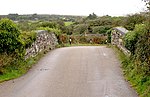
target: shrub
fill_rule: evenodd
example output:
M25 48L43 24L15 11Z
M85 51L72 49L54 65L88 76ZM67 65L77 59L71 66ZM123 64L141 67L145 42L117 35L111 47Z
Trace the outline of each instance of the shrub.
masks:
M69 39L67 35L65 34L63 34L59 36L59 40L58 38L60 44L63 44L68 43Z
M86 36L80 36L79 39L79 43L83 44L88 43Z
M56 36L59 36L61 34L61 30L57 28L53 28L45 27L40 27L36 29L41 30L45 30L49 32L52 32L56 34Z
M103 34L107 32L111 27L105 26L98 26L91 28L93 29L92 33L95 34Z
M145 17L144 15L140 14L135 14L133 15L128 15L126 19L125 17L124 26L125 28L129 30L134 30L134 29L136 25L136 24L140 24L144 22L146 18Z
M22 32L19 37L20 41L24 46L26 48L30 47L32 43L36 40L36 33L34 32Z
M140 67L139 71L144 72L145 75L149 75L150 77L150 32L149 25L146 26L145 25L142 31L143 32L140 36L137 42L136 47L135 53L134 57L138 67Z
M79 24L75 26L73 32L75 34L84 34L87 30L87 24Z
M40 27L44 27L53 28L59 28L58 24L54 22L44 22L40 24Z
M19 21L17 24L20 30L23 31L32 31L36 29L38 26L39 28L40 22L35 22L23 21Z
M131 57L123 62L123 67L128 80L131 81L132 85L133 83L135 88L136 89L140 96L141 97L149 97L150 95L150 52L150 28L149 24L142 24L140 25L136 25L134 30L126 35L125 38L125 44L132 53Z
M0 22L0 53L5 52L10 53L15 52L21 50L22 46L21 42L20 44L19 35L21 34L18 28L15 23L12 23L14 22L10 20L5 18L6 19L1 19Z
M134 30L132 31L131 31L125 35L124 40L124 44L127 49L131 51L132 55L135 54L135 51L137 43L140 37L145 31L145 25L143 24L139 24L141 25L136 25Z
M108 41L106 42L111 43L111 35L112 31L111 33L112 30L111 29L107 31L107 37L108 35L107 40Z
M92 43L95 44L105 44L106 42L106 37L104 36L99 37L95 36L94 38L93 36L93 40Z

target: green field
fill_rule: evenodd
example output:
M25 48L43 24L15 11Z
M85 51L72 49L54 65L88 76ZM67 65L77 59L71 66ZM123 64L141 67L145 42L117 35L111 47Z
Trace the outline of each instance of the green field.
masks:
M75 22L65 22L65 26L68 26L74 23Z

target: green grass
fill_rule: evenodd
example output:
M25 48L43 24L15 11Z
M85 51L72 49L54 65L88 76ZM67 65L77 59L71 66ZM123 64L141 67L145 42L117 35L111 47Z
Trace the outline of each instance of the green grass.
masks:
M57 46L58 48L63 47L67 47L80 46L108 46L105 44L71 44L71 46L68 42L68 44L62 44Z
M0 76L0 82L6 81L12 79L19 77L24 73L22 72L17 71L19 70L13 70L10 72L8 72L3 75Z
M140 72L137 71L137 66L135 64L134 59L132 59L132 56L130 57L127 56L121 51L116 47L112 47L115 51L117 53L118 57L122 63L122 67L124 74L126 80L128 80L132 87L136 90L139 95L139 97L150 97L150 76L145 76L144 73Z
M26 61L22 60L16 60L16 62L11 64L10 66L9 63L7 67L6 65L3 69L4 73L0 75L0 82L2 82L13 79L17 78L25 74L38 60L43 56L44 56L44 52L41 53L36 56L37 57L27 59Z
M75 22L65 22L65 26L68 26L74 23Z

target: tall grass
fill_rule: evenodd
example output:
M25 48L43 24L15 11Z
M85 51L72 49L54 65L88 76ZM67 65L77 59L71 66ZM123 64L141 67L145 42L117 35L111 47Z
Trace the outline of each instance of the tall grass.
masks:
M39 54L35 57L30 58L26 60L19 58L18 58L14 55L13 54L9 55L5 54L0 54L0 82L6 81L12 79L19 77L26 73L44 54L44 52L43 52Z
M139 97L150 97L150 76L143 75L145 74L142 72L137 71L139 70L137 66L136 67L136 63L133 57L131 56L129 57L122 53L124 52L120 51L117 47L112 47L115 51L117 54L119 58L122 63L122 67L124 74L124 75L126 79L127 80L128 80L132 87L136 90L139 95Z

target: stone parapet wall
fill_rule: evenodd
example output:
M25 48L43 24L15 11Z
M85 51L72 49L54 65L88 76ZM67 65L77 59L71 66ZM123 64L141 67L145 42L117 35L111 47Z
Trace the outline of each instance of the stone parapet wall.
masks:
M116 45L119 49L123 51L124 54L130 56L131 54L131 52L125 48L124 44L123 43L123 39L122 38L126 35L124 34L128 33L128 30L124 29L126 28L120 27L116 27L114 28L113 29L111 35L111 44Z
M33 43L32 43L31 47L26 49L25 58L25 59L29 59L28 58L36 56L37 54L43 51L48 51L54 49L58 43L58 41L54 33L48 33L48 31L43 30L39 30L35 32L37 33L36 41Z
M117 46L125 55L130 56L131 54L131 52L125 48L125 47L121 45L117 45Z

